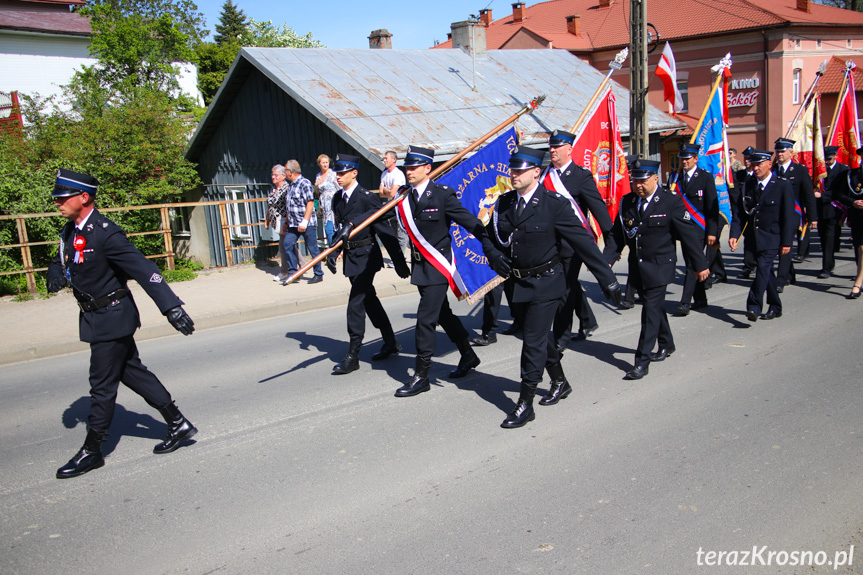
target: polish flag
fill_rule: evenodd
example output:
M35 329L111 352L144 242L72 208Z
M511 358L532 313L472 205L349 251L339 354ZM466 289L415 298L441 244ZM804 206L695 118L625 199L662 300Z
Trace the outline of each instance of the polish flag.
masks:
M681 94L677 87L677 76L675 59L670 44L667 41L656 70L655 73L662 80L664 87L664 97L665 101L669 102L672 111L676 113L683 109L683 99Z

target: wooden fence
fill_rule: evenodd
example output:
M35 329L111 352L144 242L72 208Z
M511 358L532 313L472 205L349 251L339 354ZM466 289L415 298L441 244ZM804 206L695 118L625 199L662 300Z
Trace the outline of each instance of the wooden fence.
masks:
M169 210L173 208L208 206L218 206L219 216L228 266L234 265L233 250L275 246L278 242L272 242L252 245L232 246L230 232L231 228L262 226L264 222L235 224L230 224L227 214L227 205L232 204L266 202L267 198L248 199L213 201L186 202L98 209L102 213L149 210L159 210L161 218L161 230L131 233L128 236L136 236L162 234L164 241L164 253L146 256L151 259L166 258L168 269L175 269L175 254L173 250L173 241L170 223ZM0 221L15 219L19 243L4 245L0 245L0 249L20 249L23 268L18 270L0 272L0 276L19 274L25 274L29 293L37 293L36 272L47 271L46 267L34 268L31 253L31 247L37 246L57 244L59 240L36 242L29 242L27 233L26 222L31 219L60 217L60 212L46 212L48 213L0 215Z

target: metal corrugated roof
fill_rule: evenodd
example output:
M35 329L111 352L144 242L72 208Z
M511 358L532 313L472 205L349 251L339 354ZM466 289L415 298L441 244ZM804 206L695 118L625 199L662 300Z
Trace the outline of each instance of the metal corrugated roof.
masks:
M261 48L243 48L190 142L187 157L195 159L248 74L247 64L254 66L357 150L362 150L373 164L382 166L380 156L390 148L403 155L408 143L436 149L436 159L443 159L458 152L515 113L524 104L542 93L548 98L534 113L523 116L517 123L525 144L545 143L551 130L572 127L605 75L564 50L495 50L476 57L476 92L473 88L473 58L462 50L377 50ZM629 90L612 81L621 129L627 134L629 122ZM651 105L648 121L652 133L685 126Z

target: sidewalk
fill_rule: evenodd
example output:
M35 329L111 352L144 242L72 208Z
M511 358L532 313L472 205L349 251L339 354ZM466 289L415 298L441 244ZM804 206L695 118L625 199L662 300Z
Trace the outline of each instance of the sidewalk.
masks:
M311 271L289 287L272 281L278 268L248 264L202 271L195 280L170 284L172 288L185 303L184 307L194 321L196 329L206 329L347 304L350 282L341 272L341 261L338 274L334 275L324 268L324 282L312 285L307 283L312 276ZM0 333L0 365L64 354L88 349L88 345L78 340L78 307L70 291L65 290L54 297L23 302L12 301L12 296L0 298L0 319L5 328ZM140 341L178 333L167 321L136 281L130 281L129 285L140 311L142 327L136 332L136 340ZM385 268L377 274L374 285L380 298L417 292L408 279L400 279L392 268Z

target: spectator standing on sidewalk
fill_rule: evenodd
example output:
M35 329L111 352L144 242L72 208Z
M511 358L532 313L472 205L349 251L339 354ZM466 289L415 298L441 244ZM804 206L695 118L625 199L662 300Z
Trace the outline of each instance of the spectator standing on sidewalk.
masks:
M330 169L331 159L325 154L320 154L317 159L317 164L320 169L316 176L315 183L315 191L320 203L325 235L328 244L331 242L334 231L334 220L332 208L332 202L334 194L339 188L337 177L334 171Z
M282 224L286 216L286 207L285 200L288 187L284 165L278 164L272 167L271 177L273 185L268 196L268 206L264 225L265 229L272 229L278 232L278 247L280 262L279 272L273 281L283 282L289 277L287 261L284 249L284 235Z
M282 232L284 236L284 249L288 263L288 273L291 277L298 269L298 258L294 250L300 236L304 237L309 254L314 258L319 254L317 235L317 219L314 212L314 195L311 182L301 174L301 169L299 163L292 159L286 163L286 177L289 183L286 199L286 206L287 216L282 225ZM323 281L323 273L321 264L317 263L314 267L314 276L308 283L318 283Z
M391 150L386 152L383 159L386 170L382 174L379 192L384 204L397 195L399 189L406 184L406 179L404 173L396 167L397 156L395 152ZM391 221L396 231L400 247L403 253L409 244L409 239L406 233L401 227L398 222L398 218L392 218Z

